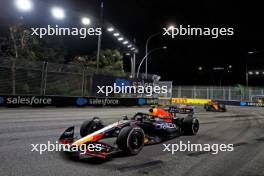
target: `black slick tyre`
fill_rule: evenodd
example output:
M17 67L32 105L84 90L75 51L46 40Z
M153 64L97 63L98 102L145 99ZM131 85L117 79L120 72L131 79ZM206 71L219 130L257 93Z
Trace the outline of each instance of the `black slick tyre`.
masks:
M94 118L87 120L83 122L80 128L80 136L83 137L87 136L87 135L92 133L104 127L103 126L101 119L100 121L100 118L96 117L92 117Z
M127 126L123 128L122 128L117 138L116 143L119 149L123 151L125 154L130 155L135 155L139 153L143 147L144 145L144 131L139 127L135 127Z

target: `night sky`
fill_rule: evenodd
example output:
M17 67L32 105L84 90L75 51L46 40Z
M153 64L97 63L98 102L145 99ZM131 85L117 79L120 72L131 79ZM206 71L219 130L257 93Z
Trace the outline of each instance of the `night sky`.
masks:
M149 72L156 74L161 75L162 80L172 80L175 85L182 84L190 85L199 84L212 84L219 85L221 79L222 85L245 84L245 68L247 63L249 69L264 69L264 44L263 23L264 11L261 1L252 1L209 0L177 1L175 0L104 0L104 21L109 22L117 28L130 40L136 39L136 45L139 50L137 57L138 61L145 55L145 43L148 36L161 30L169 25L190 25L194 27L217 27L234 28L234 36L223 36L213 40L210 36L181 36L174 39L161 35L154 38L150 41L149 49L167 45L167 51L158 51L149 56ZM74 26L79 25L79 16L86 14L95 21L99 19L100 0L44 0L38 1L34 1L35 6L33 11L27 14L23 14L25 23L29 26L42 26L48 24L54 25L57 24L64 26ZM68 48L69 58L77 54L89 54L96 49L96 39L83 39L69 38L70 42L65 42L66 47ZM21 14L14 8L11 0L0 0L0 23L2 35L5 27L16 19ZM67 17L63 22L59 22L51 18L49 11L49 6L57 5L65 8ZM115 48L123 50L121 44L117 42L109 33L103 34L103 48ZM231 72L213 71L212 67L227 67L232 64ZM263 85L263 79L260 77L251 79L249 84L256 85ZM124 57L126 71L130 70L129 59ZM199 66L203 67L203 71L198 71ZM249 56L248 51L253 51L254 53Z

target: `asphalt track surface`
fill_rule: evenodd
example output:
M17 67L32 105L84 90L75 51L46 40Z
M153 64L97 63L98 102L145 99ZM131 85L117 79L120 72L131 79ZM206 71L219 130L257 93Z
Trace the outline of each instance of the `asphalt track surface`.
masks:
M146 108L98 108L94 109L90 108L82 109L73 108L63 109L0 109L0 154L1 158L0 167L0 175L7 176L74 176L78 175L87 176L136 175L147 175L156 176L167 175L174 176L178 175L187 176L213 176L217 175L232 176L264 176L264 108L234 107L228 107L228 112L224 113L205 112L200 107L196 111L195 116L199 118L201 124L199 133L195 136L182 136L166 142L166 143L177 144L181 141L186 144L188 140L192 143L227 144L234 144L234 152L220 152L214 155L209 152L176 152L173 156L171 153L162 151L164 148L162 144L147 146L136 156L125 157L118 155L104 162L96 159L90 159L81 161L71 160L64 157L58 152L47 152L41 155L36 152L31 152L32 148L30 144L44 143L45 144L49 141L55 142L64 129L69 126L74 125L78 128L82 122L90 116L98 116L102 118L106 124L113 122L121 118L120 116L124 114L132 115L137 111L146 111Z

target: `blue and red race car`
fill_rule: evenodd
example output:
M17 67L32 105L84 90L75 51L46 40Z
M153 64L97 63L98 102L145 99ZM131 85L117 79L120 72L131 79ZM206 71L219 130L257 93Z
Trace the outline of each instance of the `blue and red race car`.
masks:
M106 158L112 154L120 151L128 155L137 155L145 145L156 144L169 139L182 135L196 135L199 129L199 122L197 118L193 117L193 114L190 114L185 117L177 117L176 115L177 109L173 107L169 108L153 107L148 111L151 113L136 113L133 117L129 119L126 116L121 120L109 125L105 126L100 118L96 117L84 121L80 129L80 138L74 138L74 126L70 127L63 132L59 139L60 144L73 146L78 148L82 145L87 146L92 145L96 146L100 145L100 150L90 150L89 147L83 152L77 151L74 152L81 158L84 156L91 156L103 158ZM108 138L114 138L114 144L109 144L102 141ZM68 153L73 152L68 150Z

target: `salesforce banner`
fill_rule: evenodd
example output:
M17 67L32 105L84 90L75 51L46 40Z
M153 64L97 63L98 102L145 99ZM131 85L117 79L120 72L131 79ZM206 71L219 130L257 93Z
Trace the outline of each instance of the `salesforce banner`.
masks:
M264 103L256 102L240 101L230 101L218 100L214 100L216 101L223 104L227 105L236 106L242 106L257 107L264 107Z
M158 104L158 99L152 98L105 98L99 97L101 98L95 97L74 97L52 96L24 96L0 95L0 106L13 107L27 106L36 107L54 106L57 107L65 107L70 106L81 107L92 106L90 107L97 106L135 106L154 105Z

